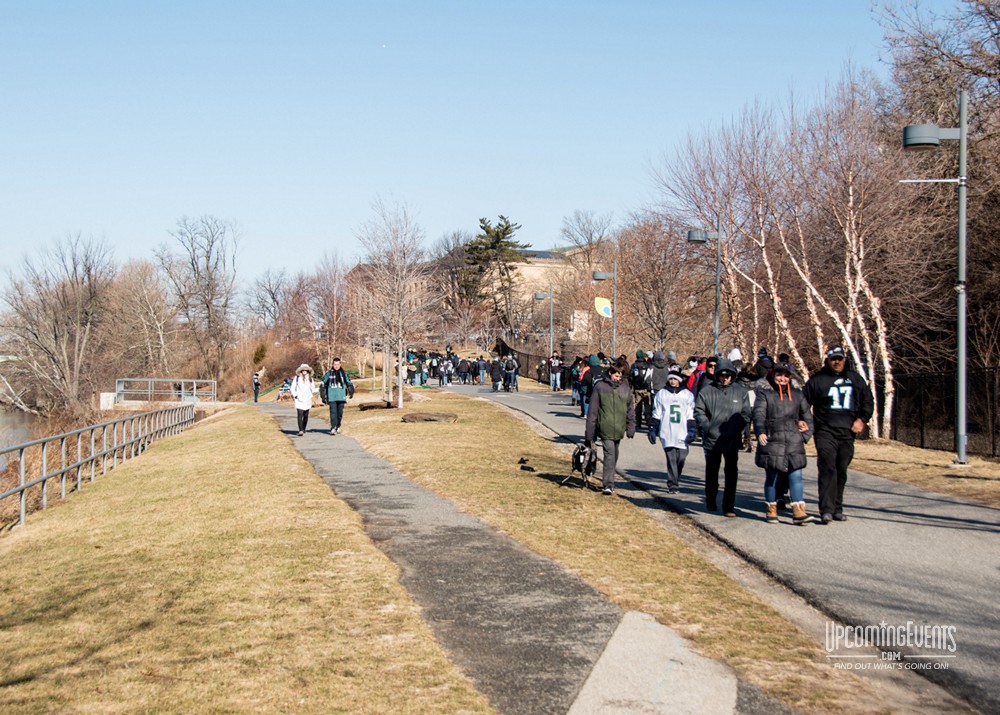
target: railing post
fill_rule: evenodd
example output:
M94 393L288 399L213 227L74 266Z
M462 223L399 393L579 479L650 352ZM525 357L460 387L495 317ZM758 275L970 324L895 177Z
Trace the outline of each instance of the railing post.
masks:
M66 439L64 435L60 439L60 451L61 459L60 470L60 474L63 475L63 479L65 479L66 463Z
M102 453L101 457L102 461L102 475L105 475L107 471L107 424L105 423L102 427Z
M42 442L42 477L49 473L49 456L46 447L50 446L48 442ZM49 489L48 480L44 480L42 483L42 512L49 508Z
M77 437L77 442L76 465L77 463L76 471L77 491L82 490L82 432L78 432Z
M95 481L95 448L96 444L95 435L95 428L91 428L90 433L90 480L91 482Z
M25 449L22 447L19 451L19 485L21 488L19 495L19 523L23 526L26 520L26 490L24 489L25 479Z

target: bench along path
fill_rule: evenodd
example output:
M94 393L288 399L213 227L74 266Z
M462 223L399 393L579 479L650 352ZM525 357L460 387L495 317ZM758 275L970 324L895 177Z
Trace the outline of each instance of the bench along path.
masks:
M1000 509L970 503L852 470L845 491L846 522L800 527L790 526L788 515L781 514L783 525L766 525L762 518L763 471L753 465L753 454L741 454L735 520L704 509L704 450L696 446L690 450L678 494L667 494L663 452L639 433L633 441L624 442L618 466L629 481L690 519L824 611L850 626L895 627L905 636L906 627L954 627L952 650L920 648L921 635L914 635L912 647L890 647L885 650L904 654L899 666L914 669L986 712L1000 712L1000 611L996 604L1000 575ZM527 414L572 442L582 439L584 427L578 408L570 405L570 392L491 393L489 388L465 386L453 390L501 402ZM814 458L803 475L807 508L814 514L817 482ZM837 654L857 655L858 651L838 650ZM931 669L918 669L929 662Z
M369 536L401 568L401 581L422 609L438 640L499 711L506 714L571 713L693 713L774 712L775 706L754 689L740 684L730 669L690 652L682 638L644 614L624 612L561 566L532 552L480 520L458 510L451 502L419 486L343 434L334 436L321 429L328 424L314 419L315 428L301 437L292 437L293 443L335 493L362 515ZM294 412L286 405L259 403L258 407L275 417L285 434L295 435Z

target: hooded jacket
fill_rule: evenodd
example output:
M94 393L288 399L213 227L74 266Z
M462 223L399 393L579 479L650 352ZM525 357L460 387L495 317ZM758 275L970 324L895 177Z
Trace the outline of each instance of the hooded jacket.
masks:
M652 361L652 368L650 382L652 394L655 394L666 386L670 364L662 351L654 351Z
M625 436L633 437L636 429L634 402L631 389L624 378L614 384L609 377L594 381L587 417L585 438L592 442L596 436L600 436L602 440L619 441Z
M772 469L786 473L806 466L807 461L805 447L813 431L813 421L809 406L802 391L790 385L783 387L773 382L773 373L767 381L767 387L761 386L757 389L753 410L754 434L767 434L767 445L758 444L755 457L755 464L764 469ZM806 422L809 428L806 432L799 432L799 420Z
M721 385L717 379L700 390L696 399L694 415L697 425L703 436L703 444L706 451L717 449L724 451L738 450L742 445L744 427L751 421L752 413L748 388L735 381L736 372L731 362L726 359L719 359L716 368L716 376L723 372L729 372L734 375L734 379L726 386Z

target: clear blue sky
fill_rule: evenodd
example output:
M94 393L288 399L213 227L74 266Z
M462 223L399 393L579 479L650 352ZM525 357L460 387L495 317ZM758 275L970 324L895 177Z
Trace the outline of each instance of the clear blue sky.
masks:
M690 132L727 119L752 100L782 101L791 90L808 101L848 63L876 68L882 48L881 30L871 15L869 0L680 3L667 0L578 0L281 2L0 0L0 248L5 266L61 236L76 232L105 238L119 259L151 256L181 216L213 215L238 222L244 234L238 269L246 282L270 267L301 271L326 250L350 261L360 256L354 233L370 216L373 199L407 204L432 242L454 229L476 232L479 218L504 214L524 226L518 237L539 249L557 245L563 218L578 208L622 217L651 198L650 165L675 149Z

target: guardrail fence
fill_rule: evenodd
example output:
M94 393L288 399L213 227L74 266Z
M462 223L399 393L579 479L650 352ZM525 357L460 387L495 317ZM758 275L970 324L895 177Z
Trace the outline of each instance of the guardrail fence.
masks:
M153 402L158 401L176 401L185 402L216 401L216 380L153 378L120 378L116 380L115 403L120 404L127 401Z
M19 524L24 525L27 512L28 490L40 485L40 509L47 509L49 480L59 479L60 498L66 498L68 479L75 480L75 491L81 491L85 472L89 471L89 481L94 481L98 472L102 474L139 455L157 439L177 434L195 422L195 407L192 403L179 406L129 415L110 421L4 448L0 452L0 458L6 457L9 472L16 467L18 474L18 485L0 493L0 501L16 495L19 499Z

